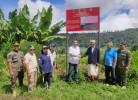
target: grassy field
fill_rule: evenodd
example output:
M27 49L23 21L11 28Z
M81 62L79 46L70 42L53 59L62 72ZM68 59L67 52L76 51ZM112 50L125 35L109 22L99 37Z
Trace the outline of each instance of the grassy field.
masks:
M27 79L26 74L25 72L24 85L23 87L19 87L18 82L17 83L17 89L16 87L17 93L17 97L15 98L12 97L10 90L11 85L10 80L8 68L6 59L4 57L3 59L2 50L0 53L0 99L1 100L15 100L13 99L20 100L72 100L70 99L75 100L138 100L138 79L137 75L138 69L138 51L136 52L132 52L132 61L131 68L128 75L129 75L127 89L123 91L119 85L116 85L116 89L113 88L111 84L108 88L104 83L105 79L104 72L104 68L101 64L100 69L100 79L94 82L91 82L87 77L87 57L81 59L79 67L79 77L78 75L79 81L80 82L78 85L74 82L72 80L71 84L67 84L65 81L66 77L65 70L65 58L63 57L57 58L58 68L55 70L52 82L52 84L49 90L46 90L46 88L41 88L41 80L40 75L39 73L39 78L37 88L30 93L27 92ZM103 59L103 55L104 53L102 52L101 60Z

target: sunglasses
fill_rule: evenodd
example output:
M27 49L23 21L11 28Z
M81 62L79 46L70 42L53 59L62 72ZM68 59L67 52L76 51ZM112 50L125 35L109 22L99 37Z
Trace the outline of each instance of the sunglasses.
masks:
M121 46L123 45L118 45Z
M35 51L35 49L31 49L30 51Z
M18 45L14 45L14 47L20 47Z

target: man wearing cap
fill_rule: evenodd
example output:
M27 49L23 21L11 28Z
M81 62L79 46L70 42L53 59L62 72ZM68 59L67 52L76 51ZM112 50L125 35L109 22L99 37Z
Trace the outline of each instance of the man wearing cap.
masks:
M82 58L88 56L88 75L93 82L96 81L94 79L99 77L99 71L100 57L100 49L99 48L95 46L95 42L97 41L94 40L90 40L91 43L91 47L88 48L85 54L81 56Z
M78 85L78 69L79 59L80 55L79 57L80 52L80 48L77 46L78 44L77 40L74 40L73 43L73 47L72 45L69 49L69 70L67 80L68 83L70 83L72 71L74 69L75 72L73 73L75 73L74 80Z
M54 43L50 43L49 47L50 45L50 47L47 52L48 55L50 56L51 62L53 69L52 75L53 75L54 69L55 67L56 69L56 58L55 45ZM52 80L52 77L50 77L50 84Z
M20 46L19 45L17 42L13 44L13 51L10 52L7 56L9 70L11 78L11 87L13 96L16 96L16 90L15 92L16 86L16 81L18 77L19 82L19 86L23 86L24 71L23 68L24 60L23 62L24 53L21 51L19 51Z
M37 76L38 78L37 73L37 63L36 56L34 52L35 49L33 45L30 45L28 48L28 53L25 55L24 60L27 73L28 83L28 91L30 92L36 87L37 81Z
M131 61L131 52L127 49L126 48L126 43L124 42L120 42L120 49L117 50L118 57L117 58L117 63L116 72L117 82L121 84L119 85L122 85L122 89L126 89L127 79L127 71L129 70Z

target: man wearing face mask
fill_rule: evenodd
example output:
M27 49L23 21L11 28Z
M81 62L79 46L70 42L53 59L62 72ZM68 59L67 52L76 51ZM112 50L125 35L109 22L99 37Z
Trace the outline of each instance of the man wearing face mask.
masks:
M16 87L16 83L17 77L19 81L19 85L22 86L23 86L23 82L24 74L23 68L24 60L23 62L24 53L18 50L20 49L19 43L15 42L17 43L14 43L13 47L13 51L10 52L7 56L9 70L11 78L11 87L13 96L16 96L16 90L15 92Z
M28 91L30 92L36 87L37 81L37 76L38 78L37 73L37 63L36 56L34 52L35 49L33 45L30 45L28 48L28 53L25 55L24 60L27 73L28 83Z

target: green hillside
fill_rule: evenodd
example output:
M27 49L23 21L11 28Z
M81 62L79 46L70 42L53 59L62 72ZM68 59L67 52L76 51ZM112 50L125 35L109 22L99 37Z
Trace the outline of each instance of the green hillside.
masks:
M100 47L105 47L107 43L107 42L112 41L117 47L120 41L125 41L129 47L133 46L134 44L138 44L138 28L134 28L136 29L127 29L123 31L108 32L104 32L100 33ZM90 46L90 39L96 39L97 42L98 40L97 41L98 37L97 38L98 34L96 33L72 33L73 34L69 34L69 45L71 45L73 40L78 40L80 48L81 47L82 47L86 48ZM65 46L66 42L66 40L55 40L57 41L52 41L58 46ZM58 34L61 35L65 36L67 34Z

